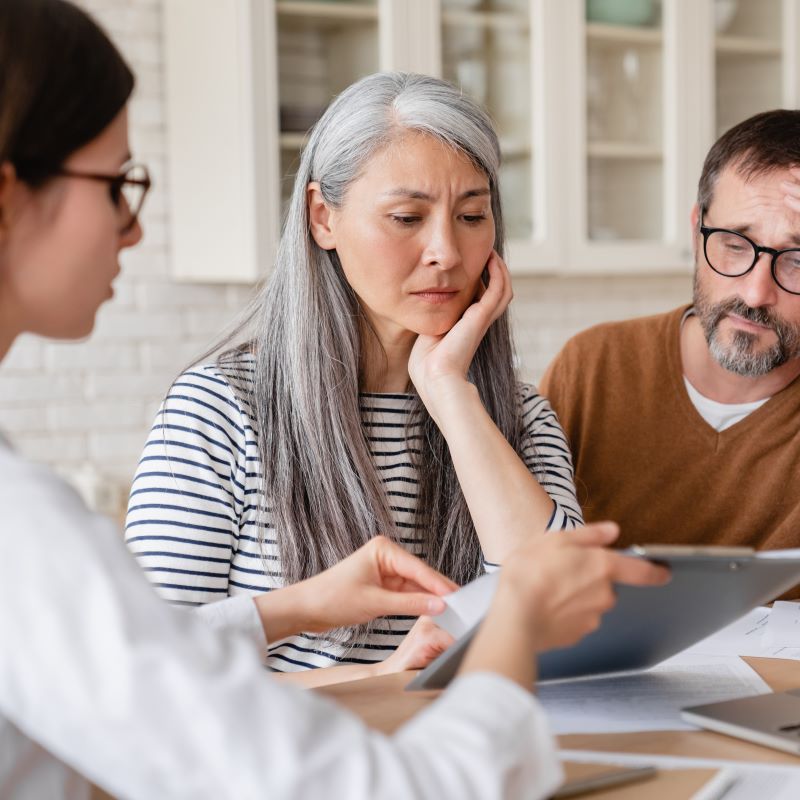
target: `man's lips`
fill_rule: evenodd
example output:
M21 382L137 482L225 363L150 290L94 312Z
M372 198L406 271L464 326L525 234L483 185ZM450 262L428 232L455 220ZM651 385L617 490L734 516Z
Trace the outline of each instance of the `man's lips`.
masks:
M771 331L774 329L769 325L754 322L744 317L734 313L728 313L726 316L735 324L741 327L750 329L756 331Z

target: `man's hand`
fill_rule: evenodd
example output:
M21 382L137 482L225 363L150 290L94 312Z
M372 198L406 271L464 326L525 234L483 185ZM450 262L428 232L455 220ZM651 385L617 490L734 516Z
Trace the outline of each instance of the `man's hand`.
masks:
M781 182L781 187L785 190L784 201L785 205L794 211L800 214L800 167L789 169L789 172L793 179Z

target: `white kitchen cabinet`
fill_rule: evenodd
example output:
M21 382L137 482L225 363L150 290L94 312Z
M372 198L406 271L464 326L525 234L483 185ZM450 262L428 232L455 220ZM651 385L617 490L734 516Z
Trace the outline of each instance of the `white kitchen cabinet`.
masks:
M758 110L800 106L800 0L654 0L649 17L634 24L611 23L583 0L168 0L164 3L169 139L169 183L174 273L183 280L255 281L268 271L275 251L281 218L306 132L333 95L358 78L379 69L412 70L447 77L484 104L496 123L504 156L501 178L512 271L519 273L594 274L674 272L688 269L691 253L688 217L704 155L718 133Z

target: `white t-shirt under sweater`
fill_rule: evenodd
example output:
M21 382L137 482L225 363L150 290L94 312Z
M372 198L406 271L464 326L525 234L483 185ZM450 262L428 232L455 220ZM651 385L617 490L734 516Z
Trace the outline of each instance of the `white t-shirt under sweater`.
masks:
M254 361L251 354L238 354L225 360L224 371L216 363L187 370L173 385L156 418L132 484L126 529L126 542L160 595L174 603L194 606L241 594L255 594L283 585L277 543L268 518L258 516L264 500L254 415L245 399L251 395ZM383 477L395 521L407 550L424 558L422 536L414 527L418 479L408 449L418 446L413 430L406 439L409 396L393 394L362 394L362 418L377 469ZM575 496L571 456L563 432L548 402L529 385L519 384L524 425L529 435L523 460L554 501L548 529L558 530L582 524L581 512ZM277 671L294 671L343 663L370 663L383 660L395 650L415 619L406 617L380 620L374 632L345 648L310 633L293 637L272 646L266 665Z
M720 432L736 424L765 403L770 398L765 398L760 400L746 403L722 403L703 396L690 382L684 375L684 382L691 401L704 420L716 431Z
M701 394L684 375L684 381L689 397L697 411L708 424L718 432L722 431L733 426L765 403L769 398L751 402L730 404L715 401ZM695 316L694 308L688 308L681 319L681 327L690 316Z

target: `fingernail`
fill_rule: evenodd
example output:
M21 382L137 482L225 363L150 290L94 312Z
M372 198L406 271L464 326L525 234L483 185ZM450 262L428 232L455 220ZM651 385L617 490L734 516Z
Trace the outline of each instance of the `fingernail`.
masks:
M427 609L427 614L432 615L437 615L441 613L445 610L446 606L445 602L439 598L432 598L428 600Z

